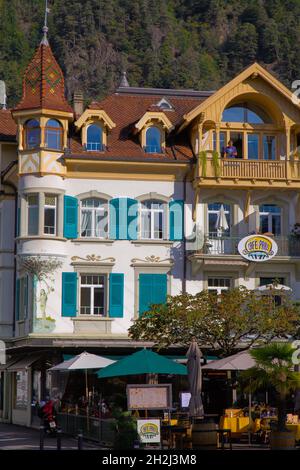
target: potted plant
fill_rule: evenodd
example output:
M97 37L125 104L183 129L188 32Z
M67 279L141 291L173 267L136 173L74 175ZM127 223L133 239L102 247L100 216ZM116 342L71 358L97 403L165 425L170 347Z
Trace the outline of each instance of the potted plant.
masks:
M137 441L138 437L137 430L137 425L135 417L133 417L130 411L124 411L120 408L115 408L112 415L115 421L113 426L115 431L114 448L117 449L133 449L135 441Z
M300 387L300 373L294 371L294 365L292 359L294 350L289 343L276 343L274 342L262 347L251 350L250 353L256 362L255 366L242 373L242 380L245 380L247 384L244 390L253 393L259 389L273 387L277 395L278 420L274 429L271 429L270 444L272 449L286 449L295 447L295 434L286 428L286 400L290 393Z

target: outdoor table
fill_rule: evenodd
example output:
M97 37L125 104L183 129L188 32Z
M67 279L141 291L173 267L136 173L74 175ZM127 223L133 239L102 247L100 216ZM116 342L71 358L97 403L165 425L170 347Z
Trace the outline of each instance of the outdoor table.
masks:
M300 441L300 424L286 424L287 429L294 432L296 441Z

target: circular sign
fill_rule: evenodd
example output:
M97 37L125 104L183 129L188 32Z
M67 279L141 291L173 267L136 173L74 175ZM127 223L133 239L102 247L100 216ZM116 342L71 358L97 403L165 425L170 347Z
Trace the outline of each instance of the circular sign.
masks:
M267 236L263 235L258 235L256 234L245 237L239 242L238 246L238 250L242 257L243 257L249 261L259 262L263 262L268 260L272 258L277 254L278 248L277 243L271 238Z

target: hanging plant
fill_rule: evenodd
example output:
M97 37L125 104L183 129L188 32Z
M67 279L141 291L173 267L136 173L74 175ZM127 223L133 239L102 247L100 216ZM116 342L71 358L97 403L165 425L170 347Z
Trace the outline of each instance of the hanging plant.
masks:
M215 176L218 177L220 176L220 165L219 154L215 149L212 153L212 163L214 170Z
M199 160L201 164L201 175L202 177L206 177L207 161L207 152L203 150L199 154Z

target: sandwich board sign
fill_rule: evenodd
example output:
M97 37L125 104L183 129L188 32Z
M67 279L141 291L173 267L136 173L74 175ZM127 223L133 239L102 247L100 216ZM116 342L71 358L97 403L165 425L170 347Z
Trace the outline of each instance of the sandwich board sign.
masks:
M140 442L143 444L157 444L161 442L161 428L160 419L137 419L137 430L139 437Z

